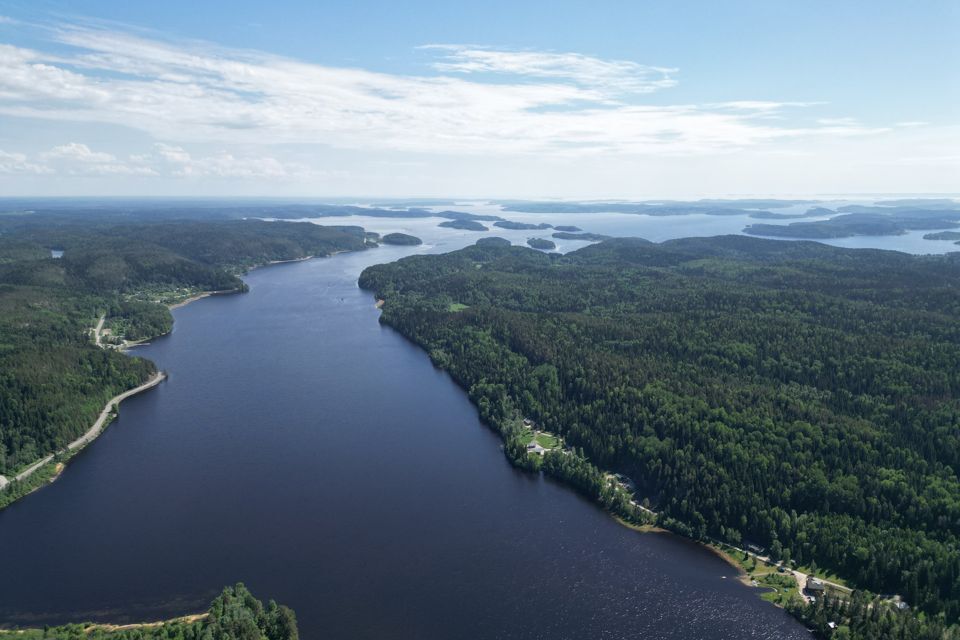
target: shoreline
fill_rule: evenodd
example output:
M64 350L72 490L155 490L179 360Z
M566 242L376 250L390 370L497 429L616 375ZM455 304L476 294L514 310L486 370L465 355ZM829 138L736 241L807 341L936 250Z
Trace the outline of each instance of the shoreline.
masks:
M241 292L236 289L230 289L228 290L220 290L208 291L197 294L179 302L167 305L167 308L171 311L188 305L193 302L212 296L219 295L226 295ZM143 343L145 340L149 340L160 336L153 336L153 337L130 343L131 344Z
M89 438L91 442L97 436L89 437L114 403L118 404L129 396L151 388L166 378L166 372L158 372L146 383L112 398L108 402L94 426L77 439L68 444L66 449L57 453L75 451L81 442ZM54 453L48 455L32 464L11 479L0 474L0 492L10 484L27 478L52 460L58 454ZM208 297L242 293L243 289L204 291L179 302L167 305L168 310L172 311ZM154 339L172 333L172 328L169 332L134 341L125 341L116 347L119 351L124 352L131 348L147 344ZM247 272L257 269L278 264L307 261L319 256L312 255L292 259L271 261L249 268ZM96 346L104 348L101 339L105 316L101 315L91 331ZM347 250L336 250L323 258L349 252ZM52 481L58 478L63 469L59 469L51 479ZM32 493L35 489L24 495Z
M202 292L179 302L168 305L167 306L170 311L184 307L199 300L212 296L227 295L243 293L242 289L228 289ZM311 255L302 257L282 260L275 260L255 265L245 270L240 276L258 269L275 265L308 261L316 258L331 257L343 253L350 252L347 250L338 250L324 256ZM130 347L138 344L142 344L146 341L160 336L159 335L129 343Z
M83 627L83 633L88 634L92 631L99 630L111 633L119 631L162 627L166 625L181 624L189 624L209 618L209 612L189 614L168 619L148 622L128 623L124 624L102 623L80 623ZM14 636L28 631L41 630L35 627L11 628L0 628L0 638L5 635Z
M20 500L59 478L65 468L65 464L70 458L92 442L103 433L111 420L114 410L126 399L155 387L168 377L164 371L157 371L150 379L138 386L127 390L115 396L108 400L98 417L89 429L58 452L50 454L33 463L9 479L4 477L0 483L0 489L4 489L14 482L21 482L27 479L61 455L65 456L56 466L53 474L46 483L38 485L10 502L6 506Z
M120 394L109 400L92 427L77 439L69 443L65 449L48 455L30 465L11 478L0 474L0 491L4 491L15 481L21 481L28 478L53 460L58 454L67 453L68 457L97 437L105 427L102 423L110 409L126 398L156 386L167 377L165 372L159 371L144 384ZM167 305L168 310L172 311L211 296L236 294L243 293L243 288L222 290L204 291L179 302ZM330 257L351 251L343 249L334 251L324 256L311 255L292 259L271 261L249 268L246 272L272 265L306 261L319 257ZM129 349L146 344L153 339L172 333L172 329L164 333L134 341L125 341L116 347L119 351L126 353ZM101 340L105 316L101 315L91 332L97 347L105 348ZM66 466L60 462L48 483L58 479ZM6 505L0 506L0 510L28 495L45 485L39 485ZM101 429L95 435L91 435L97 428Z
M349 249L337 249L325 255L312 255L289 259L279 260L274 260L252 266L239 275L241 276L255 270L275 265L302 262L314 259L333 257L340 254L366 250L362 249L351 250ZM228 289L202 292L179 302L167 305L168 309L172 311L185 306L202 299L212 296L236 294L243 293L243 289ZM135 346L162 335L166 335L170 332L128 343L128 346Z
M639 534L663 534L675 536L680 539L692 543L723 561L735 571L734 579L753 591L755 596L784 611L785 605L761 598L770 588L753 583L743 564L734 557L728 550L739 552L752 559L760 565L764 565L774 570L782 566L785 570L784 574L795 578L800 597L809 603L809 597L803 592L807 577L816 577L801 570L786 566L780 561L775 562L768 557L753 552L712 538L698 539L691 537L656 524L638 524L630 522L602 504L598 500L584 497L622 526ZM535 473L543 478L553 480L565 488L579 494L576 488L563 479L549 476L539 469L530 469L517 466L510 460L511 465L519 471ZM817 579L826 585L849 594L855 590L822 577ZM501 451L506 441L502 432L493 425L481 420L483 424L492 430L501 441ZM635 496L631 503L656 518L660 513L639 505ZM391 326L392 329L425 353L423 346L411 340L401 332ZM386 300L374 297L375 303L374 308L381 310ZM467 391L454 377L453 379L458 389L468 396ZM435 364L431 359L433 366L448 373L446 369ZM467 398L475 408L477 408L472 399ZM804 624L802 620L793 616L800 624Z

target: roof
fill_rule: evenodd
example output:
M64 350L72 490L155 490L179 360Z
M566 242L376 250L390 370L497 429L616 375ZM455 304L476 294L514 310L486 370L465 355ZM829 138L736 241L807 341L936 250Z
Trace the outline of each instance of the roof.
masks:
M811 576L808 576L806 582L805 588L808 590L824 590L825 588L823 582Z

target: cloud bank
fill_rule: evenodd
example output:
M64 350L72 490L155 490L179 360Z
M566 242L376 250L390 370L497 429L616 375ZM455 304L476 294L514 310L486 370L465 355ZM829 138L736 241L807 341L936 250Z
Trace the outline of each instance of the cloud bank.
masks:
M438 55L432 65L438 75L399 75L303 62L256 52L225 49L202 43L171 43L121 31L71 26L54 29L52 38L60 46L57 53L0 44L0 115L115 124L137 129L163 141L259 144L305 143L360 150L389 150L445 154L695 154L725 152L781 139L821 135L864 135L878 132L848 120L803 127L788 127L769 116L798 105L754 101L699 105L645 105L636 98L674 86L676 70L571 53L496 50L456 45L430 45L426 50Z
M63 190L75 190L87 178L91 191L126 184L129 191L174 193L180 183L196 193L219 181L232 186L210 187L209 192L234 193L236 189L280 193L359 193L521 195L621 196L642 193L716 193L719 184L732 191L802 191L820 183L824 189L886 187L908 167L918 167L904 184L950 184L949 165L957 130L928 124L906 113L887 124L866 123L821 101L781 100L762 94L721 101L671 100L683 78L682 69L565 51L496 48L465 44L427 44L411 52L417 73L391 73L298 60L257 51L224 48L207 42L174 40L124 26L81 23L25 26L36 34L28 46L0 42L0 123L20 123L43 135L0 136L0 173L8 192L46 189L62 176ZM697 87L685 87L684 95L696 94ZM921 174L925 162L934 168Z

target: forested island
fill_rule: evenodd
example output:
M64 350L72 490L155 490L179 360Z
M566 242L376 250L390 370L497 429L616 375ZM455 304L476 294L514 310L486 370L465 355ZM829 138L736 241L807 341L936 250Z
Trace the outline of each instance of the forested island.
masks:
M246 288L238 275L255 266L368 247L361 227L323 227L309 223L244 220L176 220L127 222L120 217L51 214L0 218L0 366L0 508L45 483L72 452L63 451L67 444L88 430L109 399L150 379L157 371L152 363L109 347L168 333L173 325L168 306L207 292L242 292ZM41 469L20 481L14 476L51 453L57 455ZM103 331L92 335L101 317ZM51 249L63 254L53 259Z
M509 247L512 243L507 239L500 237L485 237L477 240L475 245L485 247Z
M742 199L703 199L694 201L642 201L638 202L602 201L577 202L573 201L498 201L504 211L535 213L615 213L657 216L692 215L698 214L719 216L742 215L749 215L763 209L773 209L805 204L816 204L814 200Z
M913 230L925 230L948 229L960 227L960 209L920 209L908 207L866 207L857 205L839 209L847 212L823 221L796 222L786 225L765 224L761 223L749 225L744 230L745 234L783 238L824 239L869 236L901 235Z
M918 257L889 251L840 249L815 243L791 243L730 236L652 243L637 239L610 240L563 256L487 243L444 255L412 257L364 270L359 283L385 301L382 320L421 346L466 389L485 420L506 438L505 453L517 464L563 479L625 518L643 522L647 514L608 488L602 468L630 478L659 525L696 539L762 547L773 561L842 577L855 588L856 608L827 597L812 605L793 598L786 607L826 636L828 620L840 621L848 637L941 639L960 616L960 485L954 470L960 467L960 331L960 256ZM532 456L524 438L524 418L563 439L571 448ZM901 608L868 594L899 594L910 608Z
M542 238L529 238L527 241L527 245L535 249L548 251L556 248L555 243L549 240Z
M513 230L543 230L553 228L551 224L545 223L525 223L502 220L500 221L494 222L493 226Z
M386 234L381 237L380 241L385 244L405 246L416 246L422 244L422 240L415 236L403 233L396 232Z
M923 238L927 240L951 240L955 241L960 240L960 232L956 231L945 231L941 232L933 233L923 235Z
M0 630L0 639L21 640L298 640L299 636L295 614L292 610L271 600L265 605L254 597L241 582L234 586L228 587L213 601L205 614L190 616L165 622L127 625L122 626L81 623L37 629Z
M568 240L600 241L605 240L610 238L610 236L600 234L585 232L561 232L554 232L551 236L557 239Z
M443 222L438 225L440 227L474 231L486 231L489 229L479 222L471 219L454 219Z

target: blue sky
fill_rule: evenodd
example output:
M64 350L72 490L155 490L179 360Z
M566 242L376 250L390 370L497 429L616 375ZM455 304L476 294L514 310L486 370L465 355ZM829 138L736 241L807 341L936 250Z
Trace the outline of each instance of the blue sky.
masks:
M960 191L960 2L500 2L468 3L386 2L66 2L9 0L0 6L0 194L237 195L305 196L688 197L729 194L944 193Z

